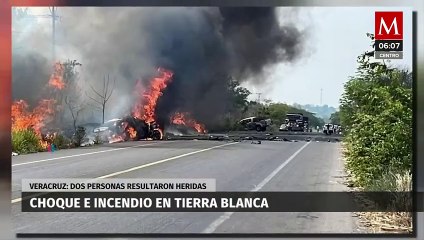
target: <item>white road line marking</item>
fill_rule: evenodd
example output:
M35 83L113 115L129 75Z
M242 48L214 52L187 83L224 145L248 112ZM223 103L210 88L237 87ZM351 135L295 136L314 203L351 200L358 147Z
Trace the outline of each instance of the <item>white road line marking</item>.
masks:
M229 143L212 147L196 151L168 158L154 162L142 165L125 170L113 173L96 178L97 179L102 179L111 177L137 170L147 167L166 162L184 157L188 156L207 151L225 146L236 144L238 142L231 142L233 143Z
M278 172L282 169L292 160L308 145L311 143L309 142L308 142L304 145L292 155L278 167L272 172L260 183L253 189L252 188L251 192L256 192L258 191L268 183L274 176L278 174ZM213 222L204 230L203 229L202 233L213 233L218 227L232 216L235 212L226 212L218 218Z
M164 159L154 162L146 164L131 168L126 170L120 171L106 175L101 176L93 179L102 179L111 177L137 170L151 166L162 163L177 159L188 156L203 152L222 147L239 143L240 142L231 142L233 143L229 143L212 147L184 154ZM22 198L16 198L11 201L12 204L17 203L22 201Z
M129 147L119 148L112 149L94 152L85 153L73 155L64 156L60 157L52 158L47 159L39 160L28 162L13 164L12 167L36 163L51 161L56 160L69 158L83 156L101 153L116 151L139 147L154 145L159 143L161 142L154 142L156 143L143 144ZM171 142L169 141L163 141L166 142Z

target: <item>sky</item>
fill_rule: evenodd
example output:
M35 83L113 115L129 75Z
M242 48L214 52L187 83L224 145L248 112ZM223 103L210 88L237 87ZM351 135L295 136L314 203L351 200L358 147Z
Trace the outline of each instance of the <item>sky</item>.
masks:
M406 21L412 18L411 10L407 8L377 8L361 7L353 8L331 7L309 7L300 9L298 14L302 16L304 22L310 26L310 34L307 44L309 54L296 64L288 65L280 65L271 71L269 77L271 82L276 83L271 86L262 86L258 87L246 85L255 93L262 93L261 98L279 102L321 105L321 88L322 90L322 104L338 107L340 98L343 92L343 84L355 73L357 66L356 58L362 53L370 49L370 39L366 36L367 32L374 33L374 11L379 10L404 11L404 60L393 60L392 64L412 68L412 21ZM252 98L258 98L255 94Z
M260 92L260 99L269 99L275 102L322 105L326 104L338 108L340 98L343 92L343 84L355 73L357 65L356 58L362 53L371 49L369 39L365 33L374 33L374 11L404 11L404 60L393 60L392 64L397 65L411 69L412 63L412 23L407 19L412 19L411 8L383 8L357 7L353 8L339 7L303 7L294 9L286 8L280 8L280 21L285 21L289 14L296 14L298 20L295 24L306 30L304 56L299 61L289 64L280 64L267 69L266 80L267 84L262 84L258 86L247 84L243 84L252 92L251 99L257 99ZM48 14L49 10L45 8L31 8L32 14ZM39 19L39 24L45 24L48 32L51 20L47 19Z

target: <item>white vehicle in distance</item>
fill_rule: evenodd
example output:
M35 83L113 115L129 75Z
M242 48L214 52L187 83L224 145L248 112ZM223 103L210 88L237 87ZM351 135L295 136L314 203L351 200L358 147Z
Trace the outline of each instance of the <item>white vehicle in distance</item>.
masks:
M333 124L328 124L330 123L326 124L323 126L323 133L327 135L330 135L334 133L334 128Z

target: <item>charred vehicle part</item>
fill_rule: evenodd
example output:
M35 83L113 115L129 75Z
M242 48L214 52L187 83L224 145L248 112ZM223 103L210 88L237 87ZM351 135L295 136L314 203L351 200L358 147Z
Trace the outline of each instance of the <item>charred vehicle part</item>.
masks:
M243 126L245 129L246 130L255 130L259 132L262 131L266 131L267 127L271 125L271 121L272 120L259 117L248 117L250 118L246 118L239 121L239 124Z
M122 120L123 119L112 119L108 121L105 122L105 123L98 127L93 130L94 134L103 142L107 142L111 140L109 139L115 135L122 133L122 131L120 128Z
M162 140L163 138L163 132L159 127L159 126L156 122L152 121L153 122L147 122L138 118L131 116L127 116L122 120L123 128L124 139L125 141L132 140L140 140L145 139Z
M114 119L107 122L98 128L94 129L94 133L98 134L102 141L108 142L129 141L131 140L136 141L144 139L161 140L163 139L163 135L162 131L159 127L159 125L154 122L148 123L138 118L131 116L127 116L121 119Z

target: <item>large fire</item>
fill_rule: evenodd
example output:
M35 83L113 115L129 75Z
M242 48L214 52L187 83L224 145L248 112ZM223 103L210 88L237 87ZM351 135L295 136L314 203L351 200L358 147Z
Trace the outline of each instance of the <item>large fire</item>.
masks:
M178 125L183 125L194 129L199 133L206 133L206 130L204 125L195 121L194 119L190 118L188 113L185 113L177 112L170 118L171 123Z
M159 76L155 77L150 81L150 85L147 89L143 89L141 82L142 81L138 81L136 85L136 93L139 99L138 99L137 103L133 108L132 112L133 116L143 120L147 122L151 122L155 121L155 111L158 99L163 94L162 92L167 86L172 79L173 74L174 73L170 71L163 68L158 68Z
M28 130L33 130L36 134L38 136L41 146L47 147L47 142L43 140L41 131L53 118L55 113L56 105L56 99L43 99L39 101L37 106L31 110L29 104L25 100L21 100L15 101L12 105L11 112L12 132ZM49 80L48 85L53 88L61 90L65 87L63 80L63 64L57 62L54 67L54 72L51 76Z
M61 90L65 88L65 84L63 80L64 69L64 65L59 62L55 64L54 68L54 72L51 76L48 84L52 87Z
M37 106L31 108L27 102L23 100L18 100L12 104L12 131L19 131L31 129L36 133L39 138L40 143L43 147L47 147L48 143L44 141L41 132L46 126L55 116L56 110L58 106L56 106L57 101L52 98L48 98L40 100ZM143 87L142 82L138 81L135 87L135 93L137 97L136 103L132 108L132 116L147 123L151 126L156 122L155 110L156 110L158 99L163 95L163 91L171 81L173 76L173 72L162 68L157 68L157 77L153 77L147 87ZM170 120L171 124L184 125L192 128L201 133L206 133L204 125L197 122L189 117L189 113L176 113ZM48 86L57 90L64 90L66 86L64 79L64 65L57 62L54 66L54 70L48 82ZM126 125L124 128L130 139L135 140L138 134L135 128ZM110 142L119 142L127 140L126 135L115 134L111 137ZM162 129L154 128L163 136Z
M132 115L137 118L141 119L149 123L155 121L155 113L157 102L159 98L163 94L163 90L167 87L171 80L172 80L173 72L170 71L163 68L159 68L158 71L159 75L151 80L149 85L147 89L143 88L141 81L137 81L135 88L135 93L138 97L136 105L132 108ZM199 133L206 133L205 126L201 124L190 118L188 113L175 113L170 120L171 123L179 125L184 125L194 129ZM134 129L130 129L126 131L132 136L136 136L136 132Z
M135 139L137 135L137 132L134 128L130 127L128 129L127 127L127 132L128 132L131 139Z
M40 101L38 106L31 111L28 109L29 105L23 100L19 100L12 104L11 118L12 120L12 131L20 131L22 130L33 129L36 133L41 135L41 129L45 126L46 122L52 118L54 113L54 105L56 101L53 99L46 99Z

